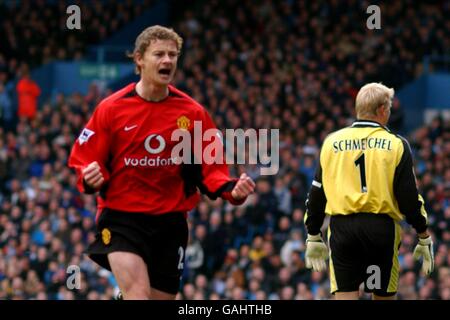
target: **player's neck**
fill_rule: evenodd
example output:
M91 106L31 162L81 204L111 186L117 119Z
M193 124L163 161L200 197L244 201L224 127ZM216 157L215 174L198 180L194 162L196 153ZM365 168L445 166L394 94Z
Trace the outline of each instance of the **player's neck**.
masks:
M364 117L362 118L358 118L357 121L371 121L376 122L382 125L383 126L387 125L386 124L385 120L379 117Z
M136 84L136 91L139 96L148 101L157 102L163 100L168 96L169 92L168 86L157 86L153 84L149 84L145 83L142 79Z

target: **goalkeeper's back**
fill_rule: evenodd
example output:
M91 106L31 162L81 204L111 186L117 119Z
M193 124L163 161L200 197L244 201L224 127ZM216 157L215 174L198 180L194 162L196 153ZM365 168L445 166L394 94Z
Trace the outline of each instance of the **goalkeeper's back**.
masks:
M352 126L340 130L328 136L322 147L320 158L320 164L322 171L322 182L327 201L325 212L331 215L340 214L345 215L362 212L378 214L387 214L397 221L402 220L402 212L399 207L399 203L410 201L412 195L417 203L418 196L417 192L405 196L401 189L411 189L411 183L415 187L415 181L404 174L405 170L412 171L412 162L409 145L405 139L392 133L385 127L376 122L367 120L354 121Z
M398 252L401 241L399 220L405 215L407 220L416 230L420 238L415 253L415 257L424 257L423 270L429 274L433 269L433 258L432 241L427 231L427 221L422 199L417 190L410 147L406 140L390 132L385 126L389 120L394 90L381 84L373 83L364 86L357 95L355 108L358 120L348 127L329 135L325 140L321 149L320 160L308 198L305 219L308 234L306 254L306 266L317 271L323 270L327 249L321 238L320 232L326 214L331 215L328 234L330 249L330 291L337 294L337 299L357 299L360 285L363 282L365 291L373 293L374 299L385 297L394 298L398 287L399 265ZM380 273L380 285L376 288L367 285L367 271L369 266L378 266Z

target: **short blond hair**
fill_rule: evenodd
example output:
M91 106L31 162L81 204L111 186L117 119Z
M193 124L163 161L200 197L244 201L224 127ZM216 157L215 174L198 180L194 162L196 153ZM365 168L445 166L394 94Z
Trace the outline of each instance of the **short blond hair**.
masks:
M134 60L136 59L136 54L139 53L142 57L146 50L152 41L159 40L172 40L176 42L178 54L181 52L183 41L182 37L177 34L173 29L165 27L159 25L155 25L147 28L140 33L135 42L135 46L133 52L127 55ZM135 70L136 74L140 74L140 68L136 63Z
M387 87L381 83L370 83L363 86L359 91L356 98L355 109L357 118L359 119L376 116L377 115L376 110L382 105L386 108L390 108L392 104L392 100L395 92L394 89Z

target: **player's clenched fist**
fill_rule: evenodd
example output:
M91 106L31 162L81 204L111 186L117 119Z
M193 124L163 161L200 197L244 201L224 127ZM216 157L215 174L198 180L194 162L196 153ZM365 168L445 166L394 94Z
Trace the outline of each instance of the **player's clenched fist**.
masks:
M236 200L239 200L244 198L253 193L255 188L255 184L253 180L244 173L243 173L233 189L231 193L232 197Z
M102 185L104 181L104 178L102 173L101 172L99 164L95 161L86 166L82 171L83 177L85 184L91 188L96 189Z

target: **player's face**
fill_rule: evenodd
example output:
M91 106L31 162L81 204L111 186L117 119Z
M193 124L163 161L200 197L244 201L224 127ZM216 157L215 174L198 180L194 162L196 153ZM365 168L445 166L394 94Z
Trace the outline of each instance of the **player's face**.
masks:
M172 40L159 40L159 39L151 42L147 48L143 56L138 56L136 61L141 68L141 76L151 83L158 85L167 85L172 81L176 68L178 57L178 52L176 42Z

